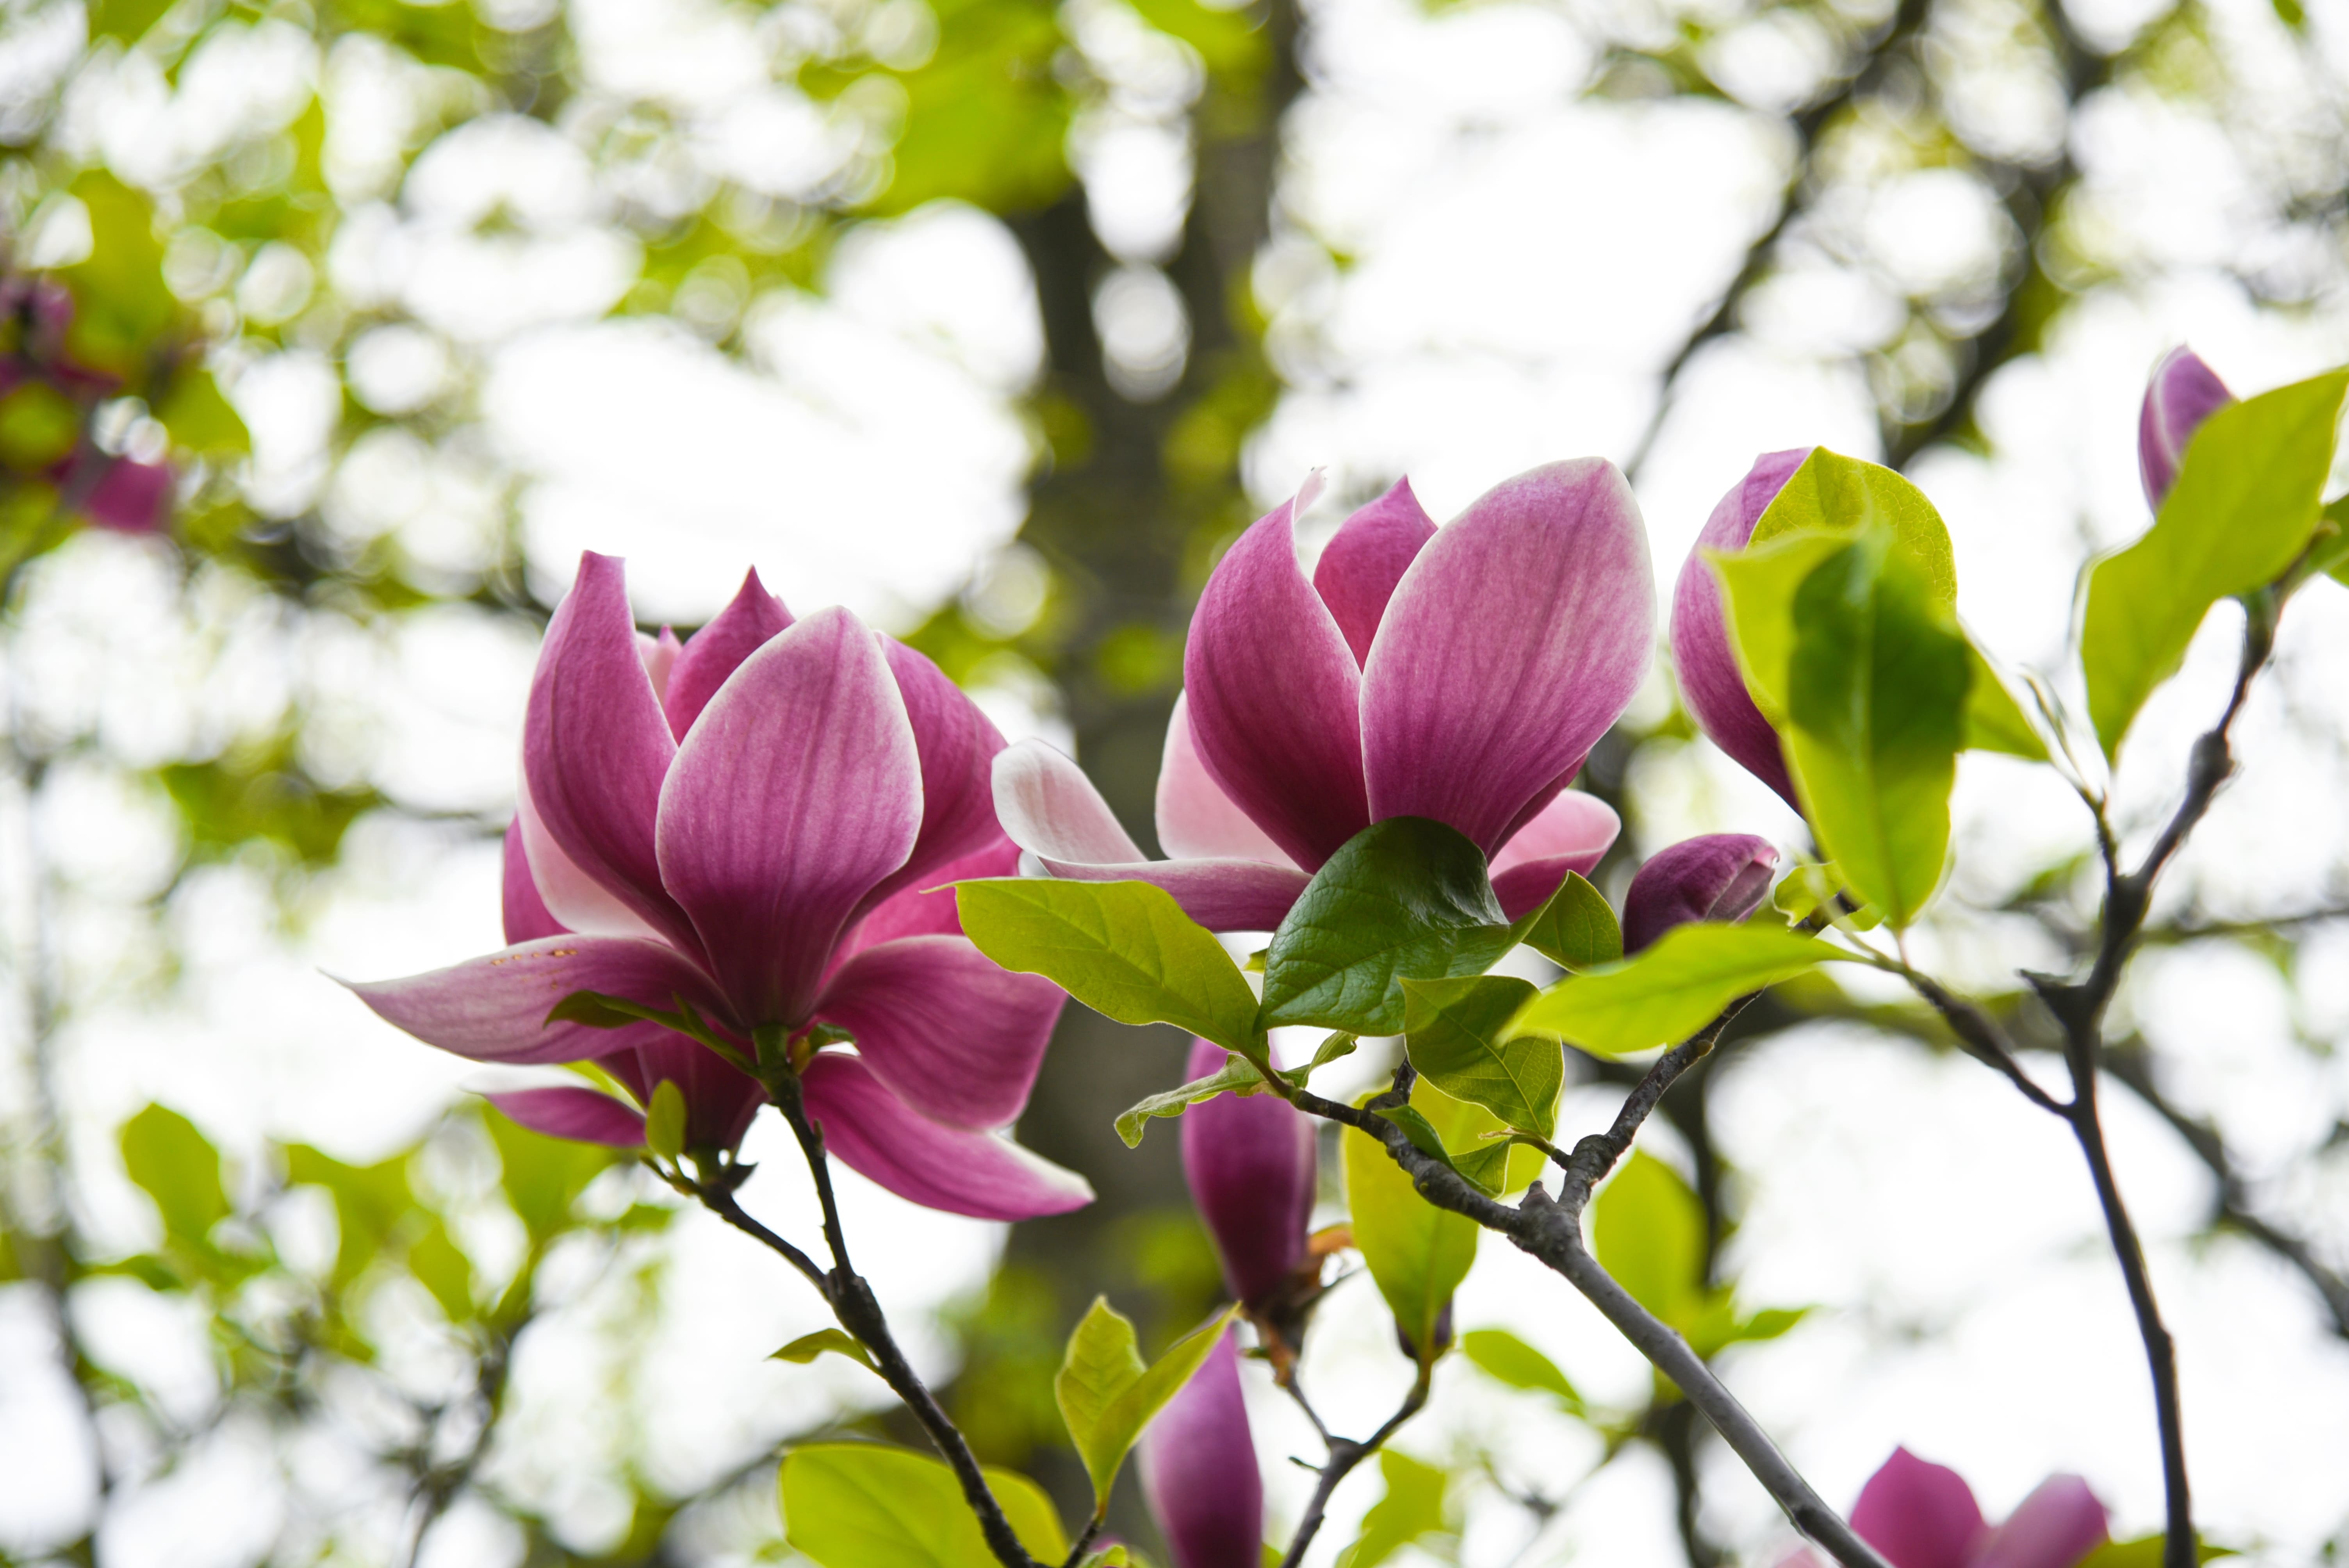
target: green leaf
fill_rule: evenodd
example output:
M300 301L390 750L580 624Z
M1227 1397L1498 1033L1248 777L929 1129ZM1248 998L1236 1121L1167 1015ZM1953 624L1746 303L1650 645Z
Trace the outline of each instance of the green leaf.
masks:
M435 1215L409 1248L407 1265L409 1273L428 1290L451 1324L463 1324L475 1316L471 1262L451 1239L445 1223Z
M1168 1090L1150 1095L1118 1116L1115 1125L1119 1135L1128 1148L1137 1147L1142 1140L1148 1119L1178 1118L1192 1106L1227 1092L1247 1094L1263 1091L1264 1077L1244 1057L1232 1053L1216 1071Z
M222 1183L219 1153L188 1119L161 1106L150 1103L123 1124L118 1138L128 1177L154 1201L169 1238L202 1248L213 1226L232 1212Z
M1749 543L1761 546L1792 534L1823 532L1855 536L1879 527L1889 530L1897 550L1920 568L1939 603L1953 607L1957 594L1953 547L1944 521L1923 492L1894 469L1818 448L1790 477L1756 522Z
M502 1168L502 1180L506 1200L533 1242L543 1242L572 1227L574 1202L596 1175L623 1156L617 1150L538 1134L502 1116L486 1116L482 1121L499 1153Z
M1276 932L1268 953L1261 1022L1267 1026L1309 1023L1368 1035L1392 1035L1403 1027L1402 980L1481 974L1516 941L1491 886L1484 853L1454 829L1425 819L1403 817L1375 823L1350 840L1319 871Z
M2331 463L2349 368L2271 391L2217 410L2194 432L2177 479L2149 531L2137 542L2097 562L2090 571L2081 636L2090 714L2107 759L2115 758L2131 724L2151 692L2175 674L2209 609L2221 598L2251 592L2279 578L2311 539Z
M1499 1382L1517 1389L1553 1395L1575 1416L1582 1416L1588 1408L1581 1395L1551 1359L1516 1336L1504 1329L1472 1330L1461 1336L1461 1348L1472 1364Z
M1683 1330L1691 1325L1702 1301L1706 1231L1702 1207L1695 1193L1670 1165L1636 1150L1592 1202L1590 1224L1594 1256L1636 1301L1663 1321Z
M838 1327L828 1327L797 1337L770 1355L769 1359L802 1365L811 1364L821 1355L830 1353L843 1357L877 1372L870 1356L862 1344Z
M1568 970L1578 970L1617 961L1623 955L1619 920L1600 892L1578 873L1568 872L1565 881L1542 909L1519 923L1519 940Z
M2075 1568L2162 1568L2167 1537L2158 1533L2122 1542L2108 1542L2092 1550ZM2197 1561L2205 1563L2220 1558L2240 1555L2235 1550L2197 1541Z
M1474 1263L1480 1231L1474 1221L1427 1203L1378 1140L1350 1127L1340 1136L1352 1238L1404 1337L1424 1356L1432 1355L1438 1317Z
M2322 514L2324 532L2312 546L2308 569L2311 573L2326 573L2349 586L2349 494L2344 494L2325 507Z
M105 171L92 169L77 175L69 190L87 210L92 238L90 255L58 273L75 297L77 309L65 339L68 354L85 366L129 379L140 374L180 311L162 278L163 246L155 237L151 201Z
M1438 1135L1454 1167L1468 1181L1489 1193L1504 1193L1524 1188L1540 1171L1546 1159L1541 1150L1528 1146L1510 1144L1495 1136L1507 1130L1506 1124L1487 1108L1447 1094L1424 1078L1414 1085L1411 1099L1411 1109Z
M1736 552L1707 552L1723 585L1724 612L1732 645L1749 693L1760 712L1782 733L1786 726L1795 631L1793 605L1798 589L1821 564L1847 547L1847 541L1830 531L1790 535Z
M1646 950L1619 966L1566 980L1534 997L1512 1026L1554 1032L1567 1041L1599 1055L1620 1055L1685 1040L1711 1021L1734 998L1806 972L1821 962L1849 958L1840 949L1806 934L1762 925L1738 925L1700 922L1675 927Z
M73 402L45 381L27 379L0 397L0 466L18 475L29 475L47 469L69 456L81 438L81 415Z
M1786 758L1822 848L1866 901L1878 906L1896 929L1911 923L1943 878L1950 835L1949 797L1954 782L1970 676L1965 641L1917 571L1878 533L1865 537L1820 565L1797 591L1793 609L1798 629L1790 676Z
M1352 1033L1339 1031L1327 1036L1307 1064L1300 1068L1280 1070L1280 1076L1292 1084L1301 1087L1307 1084L1315 1071L1330 1062L1353 1054L1359 1047L1359 1037Z
M2036 761L2050 760L2047 745L1997 668L1970 635L1965 641L1970 675L1962 721L1964 748L1997 752Z
M295 1145L285 1149L288 1182L325 1187L335 1203L339 1234L337 1259L331 1280L337 1286L347 1286L377 1258L394 1225L415 1205L406 1171L409 1155L401 1154L367 1167L351 1167L309 1146Z
M1447 1472L1391 1449L1381 1450L1378 1458L1386 1492L1365 1514L1360 1537L1338 1558L1339 1568L1376 1568L1412 1542L1454 1532L1446 1512Z
M91 38L111 37L126 44L136 43L171 7L172 0L97 0L88 7L88 29Z
M1095 882L1046 879L992 879L955 884L963 931L980 950L1004 968L1046 975L1096 1012L1125 1024L1170 1023L1242 1054L1257 1054L1256 999L1245 978L1214 935L1190 920L1165 891L1139 882Z
M674 1162L683 1155L687 1123L687 1109L682 1092L672 1079L664 1078L654 1088L645 1119L647 1146L653 1153Z
M1532 984L1512 976L1484 975L1452 979L1404 981L1407 1051L1413 1068L1446 1094L1488 1108L1507 1126L1547 1137L1553 1130L1557 1102L1563 1080L1563 1055L1556 1036L1511 1030L1510 1025L1537 993Z
M190 366L180 369L173 377L171 390L155 411L176 446L199 453L242 453L250 451L250 435L242 419L222 394L212 373L200 367Z
M1133 1324L1099 1296L1070 1337L1062 1365L1054 1381L1055 1398L1076 1449L1093 1484L1098 1507L1104 1508L1121 1465L1151 1418L1185 1385L1215 1348L1237 1307L1226 1309L1179 1340L1147 1367L1141 1360Z
M995 1560L950 1469L942 1460L901 1449L874 1444L841 1443L804 1446L785 1457L779 1474L779 1491L789 1545L824 1568L995 1568ZM1069 1544L1050 1500L1031 1480L990 1466L982 1472L1018 1538L1040 1562L1057 1564L1066 1557Z

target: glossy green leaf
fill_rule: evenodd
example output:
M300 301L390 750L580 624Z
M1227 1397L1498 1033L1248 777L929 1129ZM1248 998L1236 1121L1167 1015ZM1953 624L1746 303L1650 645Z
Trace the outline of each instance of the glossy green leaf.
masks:
M1380 1141L1350 1127L1341 1134L1341 1150L1353 1241L1404 1337L1424 1353L1432 1350L1438 1317L1473 1264L1480 1230L1473 1221L1427 1203Z
M798 1337L770 1355L769 1359L801 1365L810 1364L826 1353L842 1356L871 1369L877 1369L865 1347L839 1327L826 1327Z
M1395 817L1356 834L1325 863L1282 922L1268 951L1261 1022L1267 1026L1307 1023L1368 1035L1392 1035L1403 1028L1402 980L1481 974L1516 942L1493 890L1482 851L1454 829L1425 819Z
M995 1568L996 1561L950 1468L930 1456L877 1444L839 1443L801 1447L785 1457L779 1474L779 1492L789 1545L823 1568ZM982 1472L1020 1542L1040 1561L1056 1565L1067 1556L1069 1543L1049 1498L1031 1480L992 1466Z
M1637 1149L1592 1201L1590 1222L1593 1254L1635 1300L1664 1322L1685 1329L1702 1303L1706 1233L1702 1207L1695 1193L1671 1167Z
M1339 1568L1376 1568L1409 1544L1455 1532L1447 1512L1448 1474L1443 1470L1388 1448L1378 1454L1385 1492L1364 1516L1360 1537L1338 1557Z
M150 1104L124 1123L118 1137L127 1175L155 1202L168 1237L201 1248L212 1227L232 1212L222 1180L221 1158L214 1148L188 1119L160 1105Z
M1793 609L1798 629L1790 671L1786 757L1808 817L1826 854L1835 860L1851 886L1897 929L1912 923L1940 882L1948 856L1951 793L1970 678L1966 642L1916 570L1878 533L1865 536L1820 565L1798 589Z
M1897 550L1919 567L1939 603L1955 606L1956 583L1953 547L1945 524L1923 491L1894 469L1818 448L1792 474L1756 522L1749 543L1763 546L1792 534L1823 532L1855 536L1879 527L1889 531Z
M1965 642L1970 676L1963 712L1963 747L1967 749L1992 751L2038 761L2049 760L2048 746L2000 672L1970 635Z
M674 1162L683 1155L687 1124L687 1109L682 1091L673 1080L664 1078L655 1087L645 1116L646 1145L655 1154Z
M1409 1104L1441 1140L1454 1167L1470 1181L1488 1192L1501 1194L1521 1190L1540 1172L1545 1157L1540 1150L1495 1137L1508 1129L1500 1118L1484 1106L1452 1096L1423 1078L1414 1085Z
M963 932L989 957L1007 969L1042 975L1098 1012L1125 1024L1169 1023L1243 1054L1257 1052L1256 998L1246 979L1213 934L1191 921L1165 891L1139 882L1096 882L1040 879L978 880L955 884Z
M1619 1055L1682 1041L1712 1021L1733 998L1806 972L1819 963L1848 956L1838 949L1810 935L1764 925L1693 923L1673 928L1653 944L1619 966L1568 979L1537 995L1512 1026L1554 1032L1571 1044L1600 1055Z
M1471 1331L1460 1336L1460 1347L1469 1361L1488 1376L1513 1388L1552 1395L1571 1413L1579 1416L1587 1410L1586 1401L1559 1367L1547 1356L1511 1332L1489 1328Z
M1519 940L1568 970L1578 970L1617 961L1623 955L1619 921L1601 893L1580 874L1570 872L1544 907L1519 923Z
M1151 1418L1185 1386L1214 1350L1237 1308L1226 1309L1176 1342L1146 1367L1140 1357L1133 1323L1098 1296L1071 1335L1054 1387L1055 1398L1074 1445L1094 1487L1097 1505L1104 1507L1122 1464Z
M1490 1109L1506 1125L1547 1138L1552 1130L1563 1075L1562 1051L1556 1036L1513 1031L1510 1026L1537 991L1529 982L1509 976L1480 975L1449 979L1404 981L1407 1051L1413 1068L1444 1093Z
M1784 536L1768 544L1733 552L1707 552L1723 587L1723 608L1733 649L1756 708L1781 732L1786 726L1795 631L1793 606L1797 590L1821 564L1848 546L1848 542L1837 533L1822 531Z
M1148 1119L1178 1118L1192 1106L1228 1092L1247 1093L1262 1092L1264 1077L1244 1057L1233 1053L1216 1072L1185 1083L1174 1089L1152 1094L1120 1115L1115 1124L1119 1136L1129 1148L1137 1147L1143 1139Z
M2349 370L2337 370L2220 408L2198 428L2151 529L2135 543L2097 562L2090 572L2080 640L2090 715L2106 758L2115 758L2130 725L2151 693L2176 673L2209 609L2221 598L2251 592L2278 579L2309 542L2317 523Z

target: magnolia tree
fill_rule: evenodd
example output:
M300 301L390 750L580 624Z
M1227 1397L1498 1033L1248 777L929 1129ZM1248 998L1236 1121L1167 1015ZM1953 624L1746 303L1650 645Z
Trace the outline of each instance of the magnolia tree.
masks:
M1684 701L1707 735L1803 813L1814 841L1787 851L1746 834L1695 838L1651 857L1616 910L1586 878L1616 836L1616 815L1573 780L1641 682L1658 636L1647 542L1629 485L1609 461L1561 461L1506 481L1439 529L1403 483L1346 520L1306 575L1293 532L1313 485L1247 529L1212 573L1193 621L1155 798L1163 861L1140 851L1075 763L1037 740L1011 747L930 661L834 608L798 620L756 579L689 641L637 631L618 561L590 554L549 628L529 700L518 816L506 836L503 951L421 976L356 985L368 1006L426 1042L481 1062L570 1065L586 1080L492 1096L503 1114L541 1132L625 1149L796 1269L839 1322L781 1354L848 1356L879 1374L926 1432L937 1457L872 1443L802 1446L780 1469L790 1542L824 1568L1125 1563L1134 1549L1102 1538L1112 1485L1131 1455L1177 1568L1295 1568L1313 1542L1332 1490L1417 1413L1454 1337L1450 1302L1489 1229L1579 1291L1710 1421L1810 1544L1847 1568L2033 1568L2198 1563L2174 1355L2099 1116L2101 1026L2161 875L2230 773L2230 732L2297 590L2349 558L2349 505L2322 505L2349 369L2240 401L2183 350L2158 366L2144 403L2139 454L2153 525L2085 576L2075 682L2010 681L1957 623L1951 542L1930 500L1893 470L1817 449L1767 454L1720 503L1678 577L1668 634ZM2117 1544L2086 1481L2054 1476L1993 1527L1955 1472L1896 1451L1844 1514L1816 1493L1707 1363L1723 1345L1782 1330L1791 1314L1737 1315L1725 1292L1673 1292L1609 1264L1609 1240L1644 1212L1618 1196L1671 1178L1633 1146L1657 1101L1757 994L1827 965L1865 965L1912 986L1969 1052L2077 1139L2146 1351L2168 1506L2163 1535ZM1084 1205L1088 1184L1011 1140L1065 995L1114 1019L1192 1032L1190 1076L1119 1119L1130 1146L1154 1119L1178 1118L1184 1171L1219 1253L1231 1304L1145 1365L1132 1324L1098 1301L1071 1337L1055 1393L1096 1501L1072 1532L1032 1480L985 1467L909 1363L854 1257L890 1239L846 1234L832 1187L834 1159L919 1205L1011 1221ZM2085 973L2024 976L2064 1042L2064 1085L2025 1072L2007 1019L1913 964L1906 937L1951 870L1951 789L1966 749L1995 749L2055 770L2077 794L2102 851L2102 921ZM2207 612L2231 596L2245 626L2233 694L2195 746L2176 808L2147 843L2125 843L2106 808L2107 771L2147 696L2175 673ZM1376 1431L1346 1437L1314 1416L1299 1361L1335 1260L1358 1253L1392 1314L1411 1392ZM1328 1452L1290 1539L1270 1544L1241 1383L1249 1359L1312 1418ZM739 1206L740 1140L765 1105L788 1123L822 1208L821 1237L776 1234ZM1567 1050L1650 1061L1605 1132L1552 1142ZM1315 1091L1315 1072L1371 1042L1399 1041L1390 1087L1349 1104ZM1489 1330L1461 1337L1472 1360L1522 1387L1573 1390L1531 1347ZM1313 1233L1319 1120L1338 1123L1347 1222ZM1546 989L1495 967L1522 947L1564 972ZM1271 1029L1327 1030L1308 1061L1281 1066Z

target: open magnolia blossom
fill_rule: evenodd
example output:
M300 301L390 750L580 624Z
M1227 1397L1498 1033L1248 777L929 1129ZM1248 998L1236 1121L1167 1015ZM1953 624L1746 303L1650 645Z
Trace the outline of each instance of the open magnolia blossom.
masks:
M1550 464L1502 483L1439 531L1403 482L1350 516L1330 541L1309 581L1296 554L1294 515L1314 499L1318 480L1244 532L1211 574L1193 622L1156 794L1157 833L1171 860L1148 861L1075 764L1040 741L1009 748L995 760L996 806L1005 830L1042 872L1071 879L1148 881L1166 889L1195 921L1217 930L1272 930L1329 856L1371 823L1402 816L1430 818L1455 828L1486 852L1503 908L1513 918L1541 905L1571 871L1589 871L1614 840L1619 821L1602 801L1567 788L1594 744L1631 700L1651 658L1654 609L1644 529L1628 484L1610 462L1594 459Z
M611 1029L548 1018L551 1007L583 991L671 1017L688 1013L749 1060L763 1040L789 1065L833 1154L888 1189L924 1205L994 1220L1063 1212L1091 1200L1085 1181L1021 1149L1000 1133L1023 1109L1063 996L1050 982L999 969L959 934L949 882L1009 871L1013 858L990 810L988 769L1001 737L932 663L834 607L797 621L751 574L732 603L687 644L636 632L619 561L590 553L551 623L529 696L517 834L531 885L553 930L450 970L352 987L380 1016L429 1043L477 1060L517 1064L596 1060L645 1096L677 1067L696 1149L728 1148L743 1122L737 1073L705 1045L690 1058L677 1034L650 1019ZM580 1100L508 1098L517 1113L542 1125L583 1115ZM572 1126L618 1136L617 1104Z
M1235 1330L1226 1330L1215 1350L1145 1429L1138 1447L1145 1500L1168 1544L1174 1568L1262 1568L1264 1518L1262 1479L1247 1421Z
M1896 1568L2074 1568L2107 1539L2107 1512L2081 1477L2052 1475L2030 1493L2003 1522L1994 1527L1986 1522L1967 1482L1954 1470L1920 1459L1899 1447L1866 1483L1850 1514L1850 1524ZM1779 1568L1826 1568L1824 1561L1806 1547L1785 1560Z

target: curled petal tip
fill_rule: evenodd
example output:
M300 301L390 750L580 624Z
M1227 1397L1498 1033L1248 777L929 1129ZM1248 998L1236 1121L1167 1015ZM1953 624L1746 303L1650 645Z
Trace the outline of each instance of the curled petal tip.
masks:
M1645 948L1674 926L1698 921L1735 923L1753 912L1766 894L1779 855L1770 841L1752 835L1719 834L1701 836L1679 842L1651 857L1634 877L1626 896L1621 925L1627 954Z
M2150 506L2158 510L2174 481L2193 433L2209 415L2236 399L2207 362L2182 345L2167 353L2150 376L2140 413L2138 452L2141 482Z

